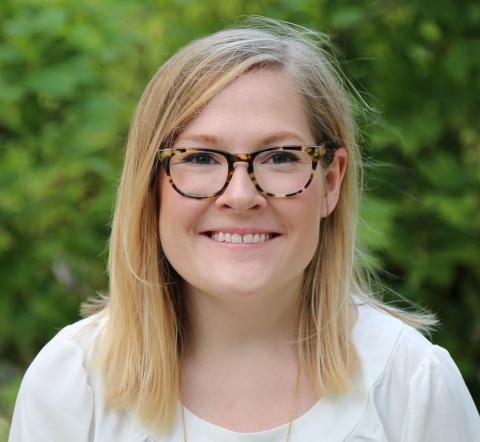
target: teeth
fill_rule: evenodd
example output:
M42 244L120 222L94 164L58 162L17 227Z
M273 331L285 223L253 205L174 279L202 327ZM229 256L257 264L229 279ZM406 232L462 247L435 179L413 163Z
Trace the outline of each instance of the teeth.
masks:
M242 236L239 234L232 234L231 237L231 242L234 243L238 244L243 242Z
M252 243L253 241L253 235L251 234L247 234L243 236L243 242L246 243Z
M270 239L271 235L263 233L248 234L242 235L235 233L232 234L227 232L214 232L211 234L211 238L217 241L231 243L239 244L244 243L250 244L251 243L258 243L263 242Z

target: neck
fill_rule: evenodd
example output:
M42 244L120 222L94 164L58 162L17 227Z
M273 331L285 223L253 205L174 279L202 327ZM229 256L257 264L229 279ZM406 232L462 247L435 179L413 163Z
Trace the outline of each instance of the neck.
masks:
M296 343L297 334L298 305L301 280L297 280L286 287L276 289L275 293L269 293L231 297L210 295L187 285L184 290L187 310L187 331L184 352L184 356L188 359L213 361L223 359L229 359L238 360L244 357L249 358L254 354L291 354L296 358L297 347Z
M296 414L306 412L318 399L309 377L303 374L298 360L298 315L302 278L285 287L278 287L270 293L248 293L209 294L185 286L183 292L187 310L186 332L181 363L181 400L189 410L209 421L238 432L249 432L262 431L292 421Z

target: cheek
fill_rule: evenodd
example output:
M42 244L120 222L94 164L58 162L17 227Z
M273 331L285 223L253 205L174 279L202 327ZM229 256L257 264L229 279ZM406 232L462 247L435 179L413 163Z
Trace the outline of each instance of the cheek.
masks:
M320 225L324 214L325 206L325 199L323 193L323 188L321 180L317 176L308 189L304 192L302 204L296 212L296 221L299 227L299 232L304 249L304 255L308 265L313 257L318 245L320 232Z
M188 205L188 201L180 195L172 188L164 174L161 175L158 194L160 207L159 214L159 230L161 245L164 252L170 262L172 261L172 254L176 254L176 249L175 244L180 238L180 233L188 221L188 211L185 206Z
M300 222L303 222L304 228L310 232L316 232L318 237L319 225L325 209L325 201L323 181L323 177L318 170L310 186L300 195L303 199L301 208L299 208L297 216Z
M160 211L159 209L159 222L161 231L163 230L167 235L169 230L177 230L181 228L188 222L189 214L195 211L195 200L184 197L174 190L169 181L164 171L163 170L159 180L158 194Z
M308 255L308 262L312 259L319 241L320 230L320 226L322 218L322 207L319 194L319 198L313 198L308 201L308 207L301 213L299 213L302 230L303 234L303 242L305 250Z
M159 214L159 232L161 245L165 255L171 264L175 267L175 263L183 260L187 260L189 254L186 250L192 247L192 243L197 233L196 227L208 203L202 200L197 200L184 197L176 192L169 183L167 177L163 175L160 179L158 194L160 207Z
M276 213L287 223L290 240L290 256L286 259L290 260L290 265L295 261L297 269L301 267L303 271L310 262L316 250L319 241L320 227L323 206L322 201L322 188L315 179L307 189L296 197L289 198L282 200L273 201L276 205Z
M170 220L171 217L175 217L175 213L179 204L175 200L175 196L172 191L173 191L163 170L159 181L158 194L160 211L159 209L159 227L162 246L164 245L164 240L167 240L169 236L168 231L172 229L173 224Z

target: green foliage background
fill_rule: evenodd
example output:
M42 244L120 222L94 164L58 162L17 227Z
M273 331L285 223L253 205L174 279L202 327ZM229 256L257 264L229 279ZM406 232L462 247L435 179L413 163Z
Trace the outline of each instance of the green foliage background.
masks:
M120 171L128 125L143 88L158 66L186 42L236 22L241 15L258 14L294 22L329 34L337 50L342 69L375 112L365 113L359 120L367 169L367 196L362 208L361 242L387 285L438 314L443 324L432 340L450 350L478 404L480 400L480 99L480 3L475 0L411 0L407 1L343 0L159 0L5 0L0 3L0 407L5 430L21 373L44 343L62 326L78 319L78 306L87 296L106 289L106 249L113 198Z

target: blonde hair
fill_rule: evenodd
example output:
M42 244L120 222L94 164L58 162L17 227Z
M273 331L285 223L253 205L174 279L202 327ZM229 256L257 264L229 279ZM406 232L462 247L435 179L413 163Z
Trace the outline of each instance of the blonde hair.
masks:
M348 389L352 375L358 367L359 359L350 336L351 324L349 305L353 294L360 300L386 310L408 323L420 328L434 324L431 315L407 313L385 305L370 295L363 272L356 264L356 231L361 181L361 158L356 140L352 98L326 49L326 39L321 35L297 26L269 19L255 18L242 27L222 31L193 42L179 51L158 70L146 88L137 108L129 134L124 168L118 192L110 242L109 266L110 288L103 311L109 317L97 350L97 355L105 386L106 399L114 408L133 409L144 422L165 431L174 423L179 395L179 357L182 347L184 307L177 283L180 279L162 252L158 229L159 207L157 175L157 151L172 143L180 130L199 114L208 101L239 76L255 69L268 68L281 69L294 80L305 103L306 114L317 142L323 139L339 140L347 151L348 163L338 203L334 211L322 221L320 240L313 259L305 271L299 316L299 359L304 369L308 370L321 394Z

